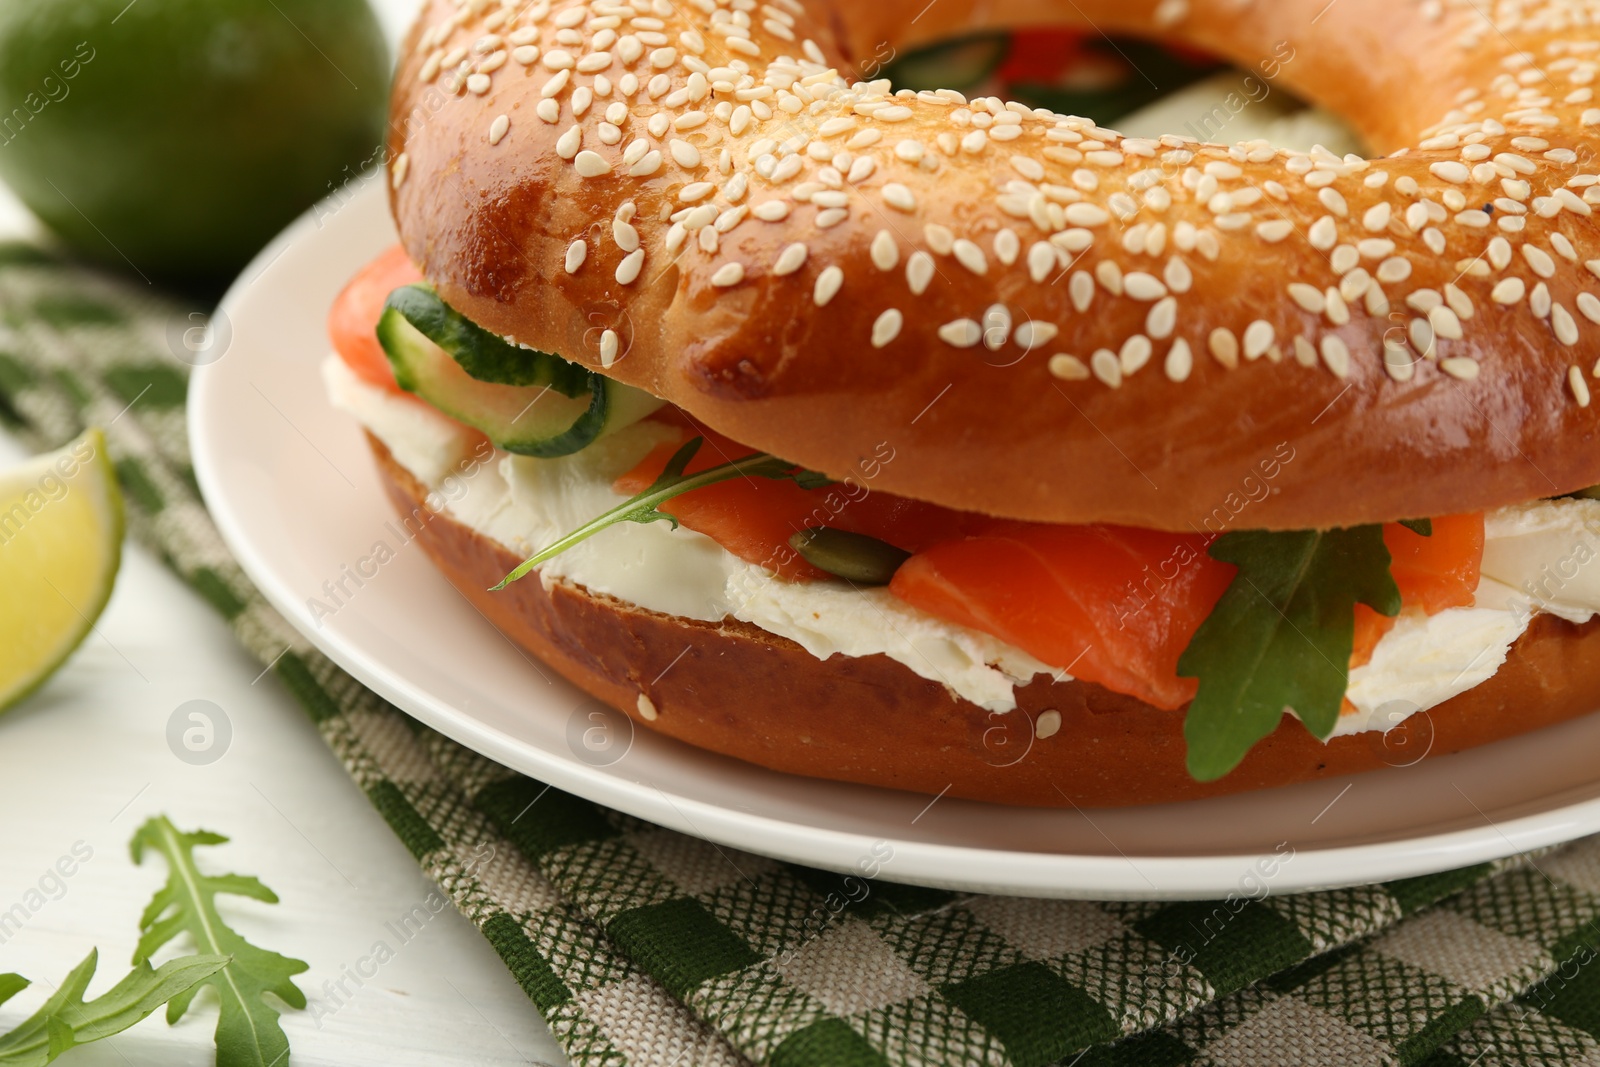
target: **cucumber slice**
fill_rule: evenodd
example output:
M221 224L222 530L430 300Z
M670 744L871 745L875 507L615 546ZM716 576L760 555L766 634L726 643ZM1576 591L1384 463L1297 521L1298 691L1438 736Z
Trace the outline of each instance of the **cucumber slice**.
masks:
M450 354L467 374L481 381L512 386L549 386L568 398L590 395L589 372L578 365L543 352L521 348L482 328L444 303L431 286L424 284L403 286L390 294L385 307L397 311L419 332Z
M540 357L522 361L527 368L555 364L539 372L538 384L505 384L473 377L457 358L416 326L406 312L420 306L392 297L379 322L376 332L395 372L397 383L449 416L484 433L498 447L517 454L548 458L576 453L601 436L633 423L664 405L658 398L547 354L519 350L450 311L456 322L435 317L429 327L448 326L438 334L448 340L464 338L475 344L485 336L519 356ZM495 373L527 380L532 371L518 370L506 360ZM466 358L479 370L485 366L476 357L488 351L498 361L503 355L484 345ZM459 326L465 322L480 338Z

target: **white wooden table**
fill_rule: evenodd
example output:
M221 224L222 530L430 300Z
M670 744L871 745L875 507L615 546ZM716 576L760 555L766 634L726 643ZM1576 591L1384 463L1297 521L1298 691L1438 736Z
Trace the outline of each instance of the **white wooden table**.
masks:
M180 828L210 828L233 837L233 843L198 853L206 868L256 874L282 898L276 907L227 897L226 914L248 938L311 964L298 981L312 1002L310 1010L283 1016L297 1066L562 1064L566 1062L533 1007L480 935L452 909L444 910L403 945L387 925L428 898L432 884L329 752L296 704L236 644L218 616L145 551L130 544L114 596L95 633L45 689L0 719L0 914L21 903L62 856L93 850L60 890L48 879L46 899L16 934L0 929L0 972L19 971L36 984L0 1009L0 1033L19 1023L93 946L101 951L93 995L126 972L141 910L166 877L158 856L134 866L126 842L144 818L166 812ZM117 1038L66 1054L65 1067L188 1067L211 1063L215 1009L207 992L179 1025L168 1028L159 1013ZM199 767L179 759L167 743L168 722L179 705L198 698L219 706L232 726L232 738L222 759ZM334 985L383 939L395 954L371 980ZM28 233L32 224L8 197L0 201L0 235ZM418 0L375 0L394 38ZM21 446L0 434L0 465L23 457Z

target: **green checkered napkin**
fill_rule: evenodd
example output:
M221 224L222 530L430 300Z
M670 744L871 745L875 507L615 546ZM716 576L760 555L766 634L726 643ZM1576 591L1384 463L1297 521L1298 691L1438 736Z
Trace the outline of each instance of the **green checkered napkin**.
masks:
M490 941L578 1067L660 1067L755 1063L784 1067L1129 1065L1533 1065L1600 1064L1600 886L1600 838L1546 854L1377 886L1228 903L1089 903L978 896L856 880L734 852L617 814L513 773L416 724L322 657L267 605L227 554L197 495L184 434L185 367L170 354L169 327L185 324L175 305L21 246L0 247L0 421L40 448L59 446L91 422L106 427L135 533L228 619L241 641L277 674L402 841Z

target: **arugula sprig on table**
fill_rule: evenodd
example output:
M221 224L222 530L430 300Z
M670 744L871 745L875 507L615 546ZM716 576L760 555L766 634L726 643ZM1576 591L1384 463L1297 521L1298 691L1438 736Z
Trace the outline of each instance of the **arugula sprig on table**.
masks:
M4 1067L43 1067L68 1050L123 1032L175 998L190 994L229 963L227 955L191 955L172 960L153 970L147 962L137 963L128 975L107 992L89 1002L83 996L96 970L99 951L94 950L64 979L52 995L33 1015L8 1034L0 1035L0 1064ZM0 1005L32 983L14 973L0 975Z
M279 1013L263 997L269 992L297 1010L306 1007L306 997L291 978L309 968L306 963L251 944L224 922L215 902L218 894L230 894L276 904L279 897L255 877L234 874L210 875L201 872L192 855L195 847L225 844L229 838L209 831L179 832L164 815L149 819L135 834L130 847L134 863L141 863L147 848L160 853L169 868L169 882L156 893L140 918L141 937L133 958L140 963L185 931L202 951L228 956L229 964L200 981L213 987L221 1000L215 1036L217 1067L280 1067L288 1059L289 1043L278 1022ZM199 988L197 984L172 996L167 1005L166 1020L173 1024L183 1017Z
M197 845L222 844L227 838L205 831L181 832L163 815L148 820L129 843L136 864L147 847L162 853L169 866L169 883L155 895L140 921L141 936L130 973L100 997L86 1002L83 997L98 965L98 950L93 950L62 982L39 1010L11 1032L0 1035L0 1067L44 1067L69 1049L121 1033L166 1004L169 1024L180 1019L202 986L212 984L221 996L222 1007L216 1034L218 1067L282 1067L290 1054L287 1039L277 1024L278 1013L263 1001L262 994L269 991L296 1008L305 1007L305 997L290 979L308 965L252 945L225 924L215 906L216 895L227 892L274 904L278 897L254 877L236 875L210 876L200 871L191 854ZM204 951L151 967L149 956L186 930ZM0 1006L32 984L19 974L0 974Z
M1337 723L1348 683L1356 604L1364 604L1385 616L1398 615L1402 598L1390 571L1391 559L1379 525L1320 531L1242 531L1223 535L1209 548L1211 557L1238 566L1239 572L1179 658L1178 674L1199 679L1199 689L1185 719L1188 771L1197 781L1212 781L1233 770L1252 746L1276 729L1284 712L1292 709L1314 735L1326 741Z
M695 437L685 443L673 454L656 480L645 490L554 542L516 567L490 590L498 591L525 576L540 565L611 526L623 522L647 523L667 520L675 530L679 523L675 517L659 510L660 506L686 493L740 477L792 481L806 489L820 488L832 483L827 477L767 453L755 453L690 475L684 472L704 442L703 437Z

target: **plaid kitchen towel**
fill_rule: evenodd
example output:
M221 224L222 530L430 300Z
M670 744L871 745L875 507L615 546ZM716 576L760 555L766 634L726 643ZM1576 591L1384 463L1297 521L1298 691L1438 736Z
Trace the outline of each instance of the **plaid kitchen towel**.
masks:
M175 357L188 309L34 250L0 245L0 422L39 448L57 447L90 424L105 426L134 532L208 601L305 709L356 782L425 869L490 941L578 1067L665 1067L756 1063L782 1067L991 1067L1217 1065L1600 1065L1600 838L1536 856L1381 885L1292 896L1260 895L1197 903L1070 902L957 894L884 882L870 857L853 879L739 853L623 816L517 775L416 724L323 658L265 603L226 552L197 494L184 433L185 364ZM1258 871L1268 884L1275 857L1263 857Z

